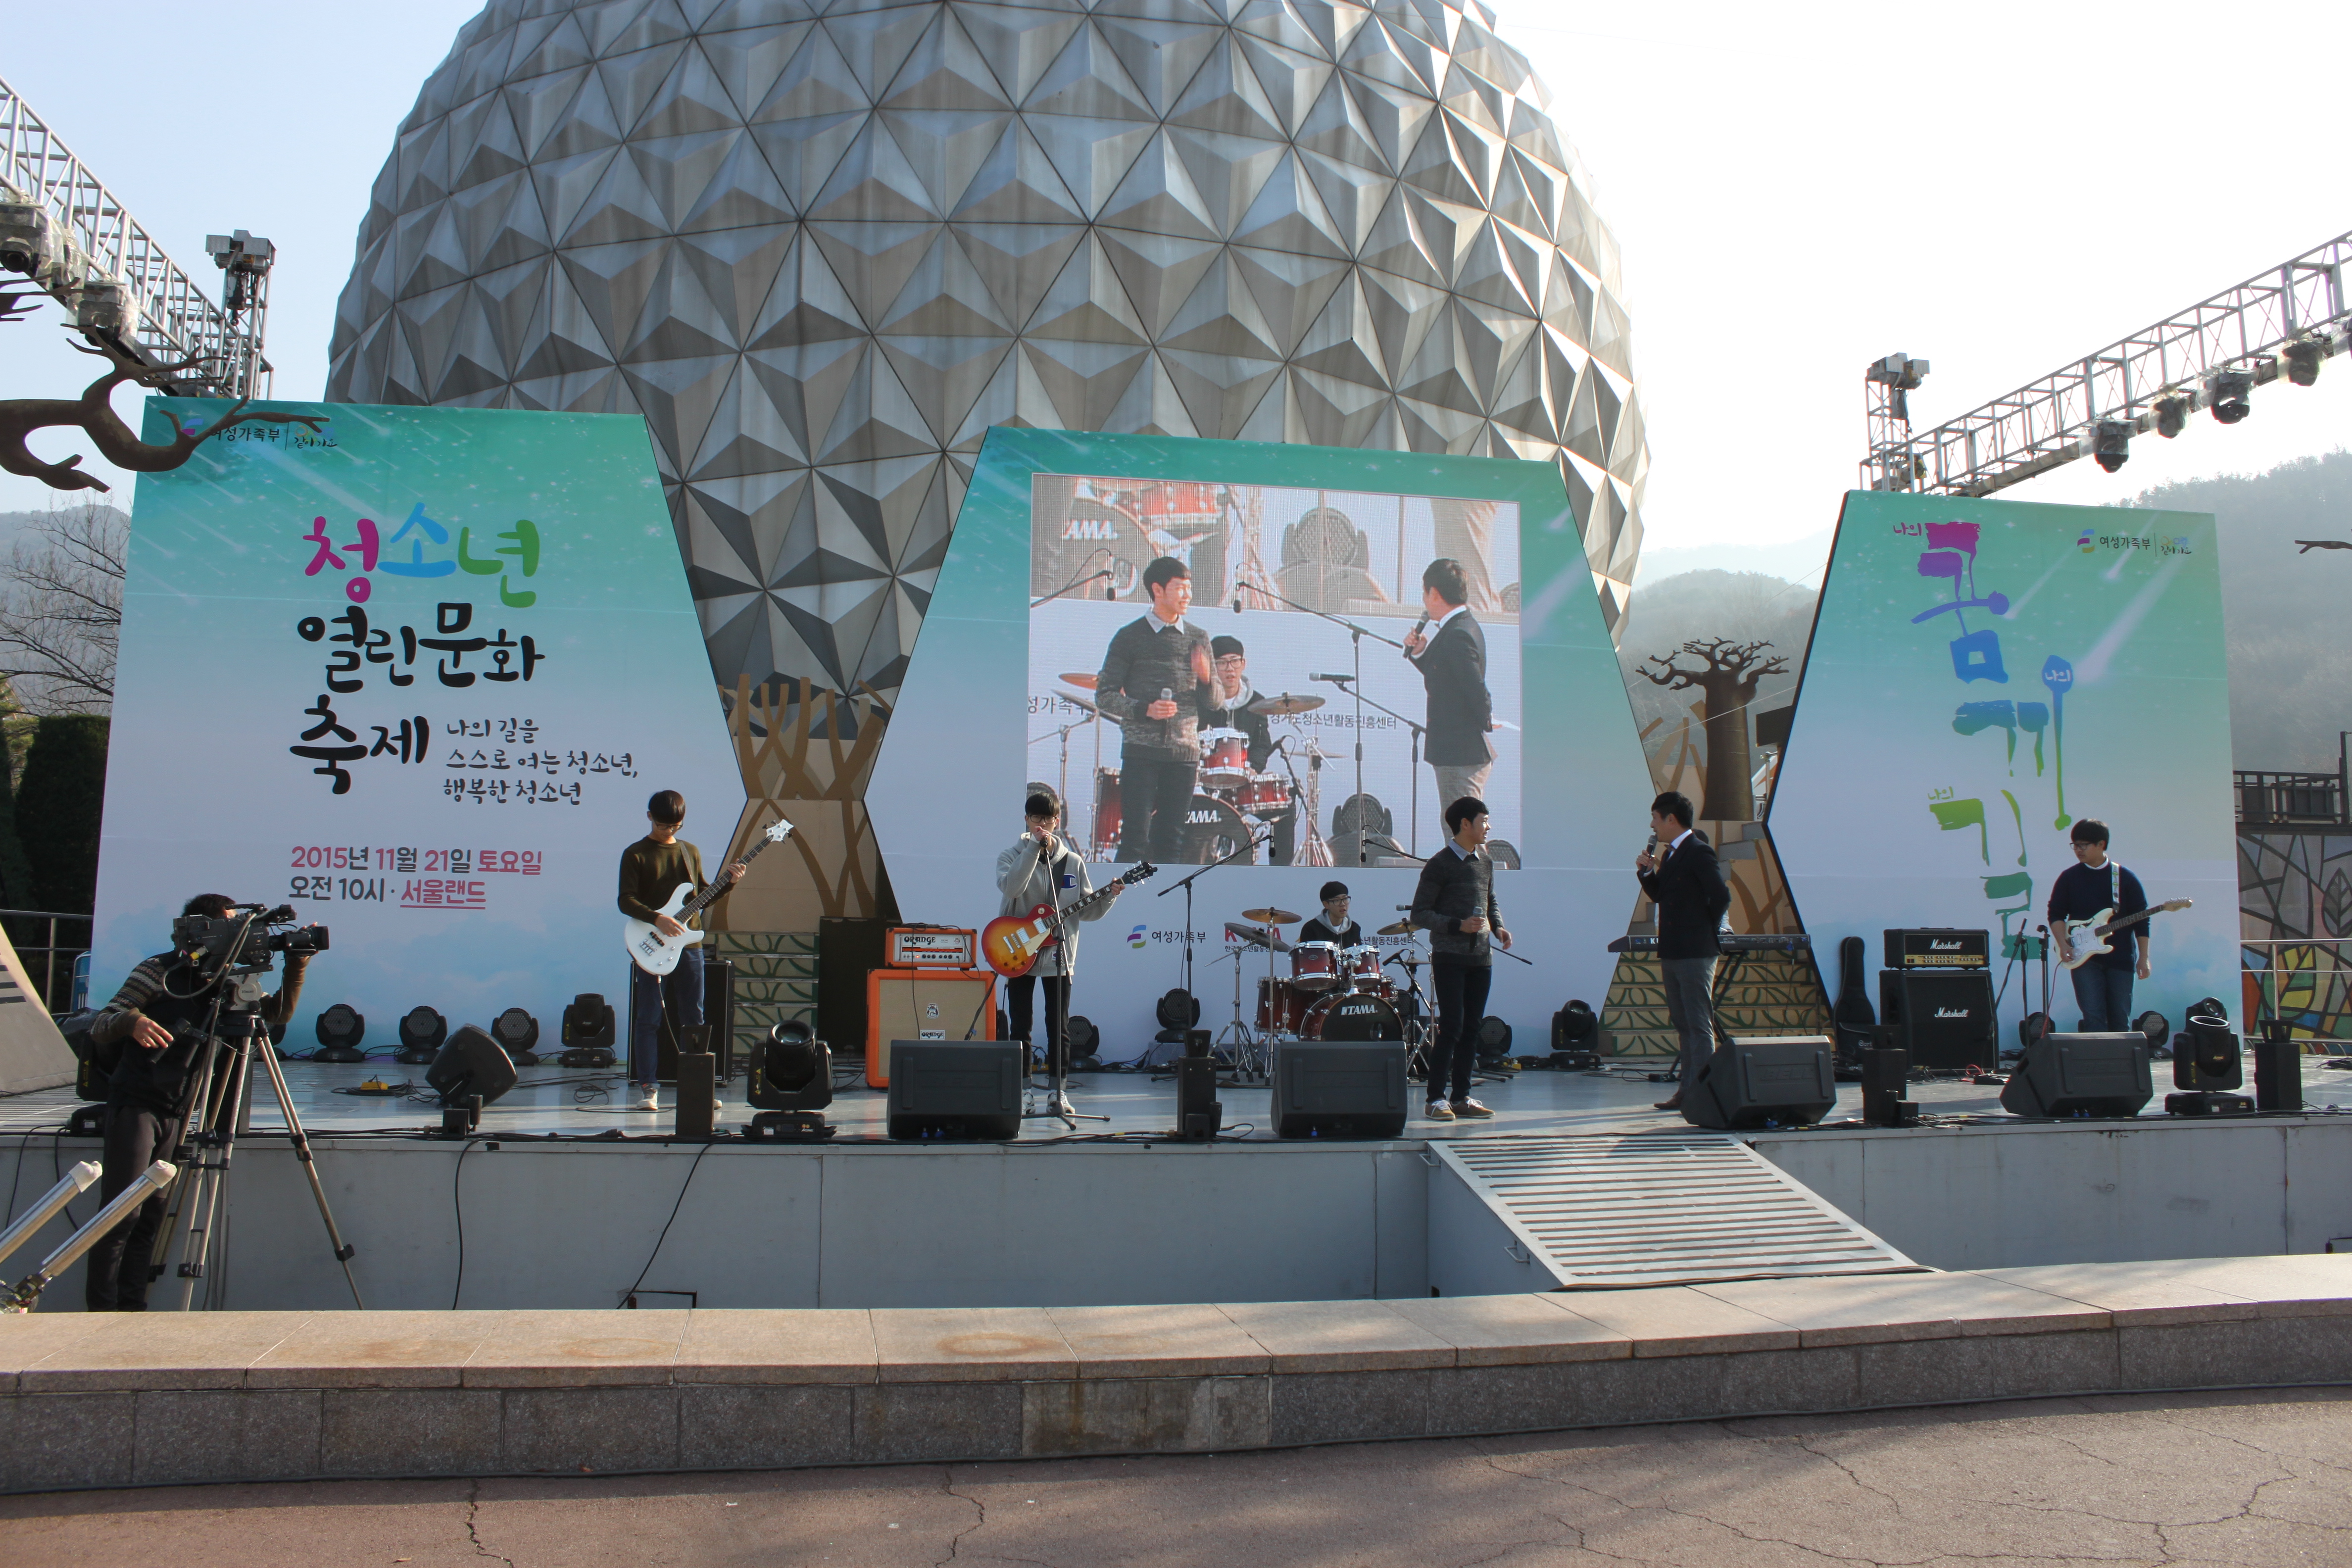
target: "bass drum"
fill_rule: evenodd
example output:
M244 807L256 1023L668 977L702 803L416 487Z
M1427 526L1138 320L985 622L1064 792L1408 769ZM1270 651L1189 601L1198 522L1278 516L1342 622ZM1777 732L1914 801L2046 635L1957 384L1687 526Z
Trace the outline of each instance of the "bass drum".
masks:
M1092 848L1097 858L1105 858L1116 851L1122 826L1121 776L1119 770L1099 768L1096 770L1094 811L1092 824Z
M1195 795L1186 809L1178 859L1182 864L1208 865L1247 847L1254 837L1250 826L1232 806L1211 795ZM1256 857L1253 854L1244 863L1253 863Z
M1376 996L1360 993L1339 993L1324 995L1307 1009L1297 1030L1302 1040L1343 1041L1403 1041L1403 1026L1395 1007Z

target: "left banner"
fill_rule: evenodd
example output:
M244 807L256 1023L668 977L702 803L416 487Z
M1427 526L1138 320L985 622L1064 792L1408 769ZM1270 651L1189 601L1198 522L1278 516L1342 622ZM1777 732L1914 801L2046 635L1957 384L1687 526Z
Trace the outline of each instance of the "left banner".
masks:
M551 1046L562 1005L583 991L619 1002L627 976L615 899L619 853L643 833L648 795L677 788L714 871L744 802L721 709L643 421L626 416L338 405L271 404L325 419L323 429L241 426L203 445L183 468L141 478L135 498L109 761L91 982L100 1005L139 958L168 946L171 917L195 893L278 904L331 927L332 950L313 964L289 1049L307 1048L317 1011L347 1001L368 1017L368 1048L392 1045L398 1016L423 1003L458 1026L520 1005L538 1017ZM210 422L226 405L204 400L150 399L145 438Z

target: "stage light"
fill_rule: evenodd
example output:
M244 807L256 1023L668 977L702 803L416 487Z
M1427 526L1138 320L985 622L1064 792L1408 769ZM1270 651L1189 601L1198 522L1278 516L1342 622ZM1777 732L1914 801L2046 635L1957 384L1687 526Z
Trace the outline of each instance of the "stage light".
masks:
M365 1017L346 1003L336 1003L321 1012L315 1022L314 1030L320 1047L310 1058L318 1062L357 1063L364 1061L364 1053L359 1048L364 1037Z
M2120 421L2102 421L2095 427L2093 448L2095 458L2103 470L2112 474L2119 470L2128 459L2128 442L2134 427L2128 423Z
M2217 421L2225 425L2235 425L2250 414L2250 394L2255 383L2255 373L2249 369L2230 369L2215 373L2207 381L2209 408Z
M447 1023L443 1016L430 1006L420 1005L403 1016L399 1027L402 1048L394 1059L404 1065L430 1066L448 1036Z
M560 1023L560 1038L563 1047L559 1065L567 1068L609 1068L617 1065L614 1048L618 1032L615 1010L600 994L578 994L563 1011Z
M515 1066L490 1034L477 1025L461 1026L436 1054L426 1074L426 1083L439 1094L444 1106L457 1106L477 1096L484 1106L496 1101L516 1083Z
M1079 1061L1096 1058L1099 1046L1099 1032L1097 1026L1085 1016L1071 1015L1065 1021L1065 1035L1071 1068L1076 1071Z
M1482 1063L1507 1058L1513 1038L1512 1026L1500 1017L1489 1015L1481 1019L1474 1032L1474 1048L1476 1058Z
M37 276L48 263L54 253L51 222L46 211L36 203L0 203L0 268L29 277Z
M533 1049L540 1037L540 1026L534 1016L522 1007L510 1007L498 1016L491 1027L492 1036L512 1062L519 1066L535 1066L541 1063Z
M1156 1015L1164 1030L1176 1031L1180 1039L1181 1032L1196 1026L1202 1015L1199 1000L1181 988L1173 988L1162 994L1156 1005Z
M2157 398L2154 406L2157 418L2156 430L2164 438L2170 439L2178 437L2183 430L2194 399L2185 393Z
M2315 337L2305 337L2290 342L2281 350L2287 377L2294 385L2307 387L2315 383L2325 356L2325 341Z

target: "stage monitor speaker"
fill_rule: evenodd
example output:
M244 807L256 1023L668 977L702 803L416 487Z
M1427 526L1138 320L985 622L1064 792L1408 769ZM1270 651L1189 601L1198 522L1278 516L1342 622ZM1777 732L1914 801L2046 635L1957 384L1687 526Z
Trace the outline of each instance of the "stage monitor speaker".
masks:
M866 975L867 1033L865 1039L867 1081L874 1088L887 1088L889 1080L888 1042L902 1040L982 1042L994 1038L996 977L993 971L908 970L875 969Z
M484 1104L493 1103L517 1083L514 1063L488 1031L469 1023L450 1034L426 1071L426 1081L446 1105L457 1103L464 1096L478 1096Z
M2301 1110L2304 1107L2302 1074L2303 1049L2300 1042L2291 1037L2287 1023L2274 1020L2263 1023L2262 1037L2252 1042L2257 1108L2262 1110Z
M1409 1112L1407 1073L1409 1050L1402 1041L1293 1041L1275 1045L1270 1084L1272 1118L1277 1138L1395 1138L1403 1134Z
M1883 1023L1895 1028L1893 1044L1909 1052L1913 1067L1948 1070L1975 1066L1993 1067L2000 1058L1991 975L1979 972L1909 972L1889 969L1880 973L1880 1016Z
M2153 1096L2149 1043L2144 1034L2134 1032L2095 1034L2051 1034L2029 1045L1999 1097L2003 1110L2021 1117L2135 1117Z
M899 921L879 917L821 916L817 942L816 1036L845 1049L854 1048L869 1039L866 976L883 964L888 929Z
M1177 1121L1174 1131L1180 1139L1202 1142L1213 1139L1221 1129L1223 1107L1216 1096L1216 1061L1208 1056L1189 1054L1172 1063L1176 1078Z
M897 1040L888 1046L887 1135L897 1141L1009 1141L1019 1135L1026 1053L1020 1042Z
M1826 1035L1731 1039L1701 1066L1683 1100L1682 1114L1693 1125L1717 1130L1746 1130L1771 1123L1803 1125L1818 1121L1833 1109L1837 1096L1832 1042Z

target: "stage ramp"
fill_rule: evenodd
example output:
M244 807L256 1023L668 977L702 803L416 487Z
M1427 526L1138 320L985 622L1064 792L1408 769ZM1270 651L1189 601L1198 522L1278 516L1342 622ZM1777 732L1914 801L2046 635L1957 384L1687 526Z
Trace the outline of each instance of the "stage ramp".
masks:
M1633 1289L1740 1279L1926 1271L1731 1135L1696 1132L1601 1136L1483 1138L1430 1142L1429 1269L1433 1293L1447 1296L1557 1289Z

